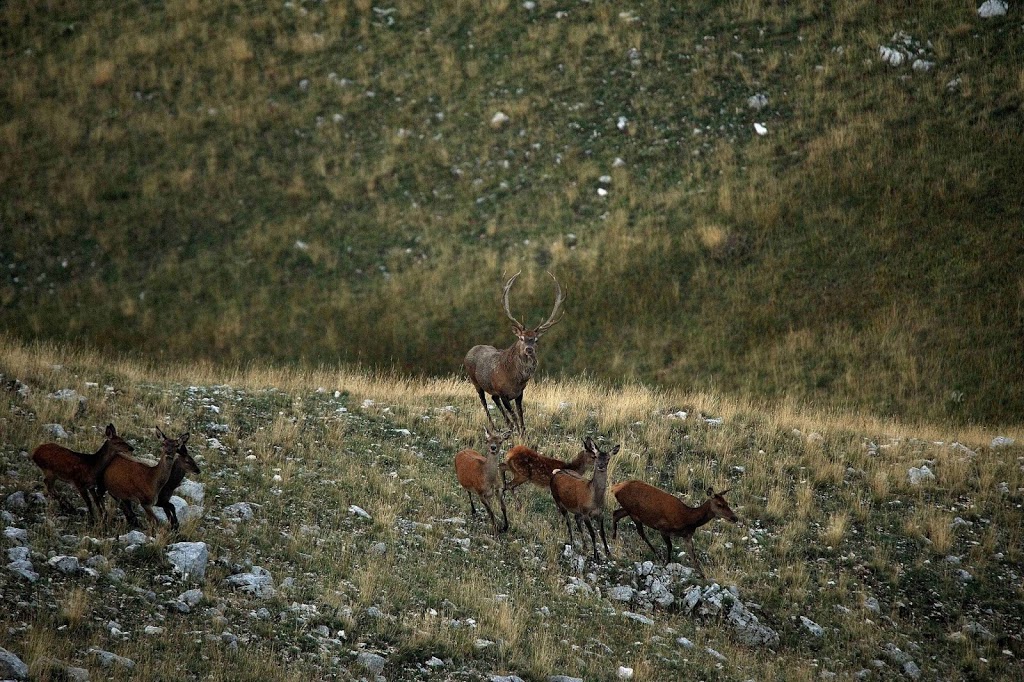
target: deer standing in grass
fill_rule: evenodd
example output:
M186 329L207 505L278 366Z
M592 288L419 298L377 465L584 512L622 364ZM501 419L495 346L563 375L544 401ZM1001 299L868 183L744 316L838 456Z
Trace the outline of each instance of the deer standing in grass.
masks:
M477 391L492 429L496 427L487 408L486 394L490 395L494 403L510 428L517 429L525 438L525 427L522 404L523 391L537 368L537 343L544 333L561 319L560 313L564 295L556 278L551 274L556 289L554 306L547 320L533 329L528 329L511 315L509 303L509 292L521 272L517 272L505 284L502 297L503 310L513 324L512 329L518 340L504 351L488 345L477 345L470 349L464 360L464 368Z
M511 431L497 433L485 427L487 450L486 456L472 449L461 450L455 455L454 463L459 484L468 492L472 516L477 515L473 499L473 492L478 495L490 517L496 535L509 529L499 465L499 451L503 442L511 436ZM503 519L503 525L500 530L490 503L495 495L497 495Z
M139 501L154 528L159 524L152 508L157 502L161 492L169 479L180 450L188 440L190 434L184 433L176 439L167 438L157 426L156 431L158 437L162 440L161 455L156 465L151 466L137 460L119 456L113 459L103 472L99 486L100 498L106 492L116 499L129 522L137 525L137 519L131 507L133 501Z
M41 444L32 452L31 459L43 471L45 487L50 497L58 502L61 509L66 512L74 511L70 504L58 495L54 486L57 479L63 480L75 486L86 503L90 520L95 521L94 502L97 512L102 513L101 497L96 489L101 472L115 456L122 454L127 455L133 451L133 447L118 435L113 424L108 424L105 431L105 441L96 453L79 453L54 443Z
M648 526L660 532L667 546L666 562L671 562L673 552L671 536L675 535L686 539L694 566L703 578L704 573L698 561L692 539L695 530L717 517L736 523L738 518L723 497L729 490L715 493L711 487L707 489L708 499L697 508L690 507L671 494L638 480L630 480L613 485L612 492L621 507L613 512L613 540L617 535L617 524L621 518L628 516L634 521L640 536L657 556L658 552L645 534L644 526Z
M524 445L517 445L508 451L503 466L504 470L511 471L514 477L505 483L505 490L511 492L527 481L541 488L549 489L552 473L557 469L581 474L597 459L597 448L588 436L583 442L583 448L572 461L566 462L539 454L534 450Z
M607 469L610 458L620 450L619 444L607 452L595 447L591 440L591 445L597 449L594 473L590 480L583 479L578 473L557 469L552 473L549 486L556 506L565 520L569 535L570 544L575 545L568 514L571 512L582 535L582 524L587 526L592 541L595 562L599 560L595 533L591 519L597 517L600 533L606 555L611 557L606 540L603 519L604 498L607 485Z
M188 452L185 442L183 440L178 449L178 455L173 462L168 480L160 491L157 499L156 506L161 508L164 512L173 529L179 529L179 524L175 506L170 501L175 491L188 473L199 475L201 470L198 465ZM186 442L189 434L184 434Z

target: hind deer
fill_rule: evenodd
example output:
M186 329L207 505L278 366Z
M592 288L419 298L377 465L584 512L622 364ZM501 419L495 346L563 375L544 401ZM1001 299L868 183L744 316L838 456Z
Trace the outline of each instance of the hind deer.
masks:
M621 446L617 445L608 452L597 449L595 469L591 479L586 480L574 472L557 469L552 473L550 484L551 494L558 509L565 520L569 534L570 544L575 545L568 516L570 512L574 515L577 526L582 534L582 524L585 523L591 537L595 561L599 560L595 534L591 518L597 518L606 555L610 557L606 539L603 518L604 501L607 482L607 469L610 458L619 451Z
M115 457L103 472L99 484L100 499L106 491L118 501L128 521L136 526L138 520L131 507L133 500L140 503L154 528L159 524L152 508L157 502L161 492L170 477L180 450L188 440L190 433L184 433L176 439L168 438L157 426L156 434L162 440L161 455L156 465L151 466L137 460L124 457Z
M738 518L723 497L729 490L715 493L711 487L707 489L708 499L696 509L690 507L671 494L638 480L630 480L613 485L612 492L621 507L613 512L613 539L617 538L617 524L621 518L628 516L634 521L640 536L657 556L657 551L647 537L644 530L645 525L659 531L667 546L666 561L671 563L673 550L671 539L672 535L680 536L687 541L691 557L698 573L704 578L704 573L698 561L692 539L695 530L716 518L721 518L736 524Z
M106 440L96 453L79 453L54 443L41 444L32 452L31 459L43 471L45 487L50 497L57 502L62 510L66 512L72 511L71 506L56 493L55 482L58 478L75 486L86 503L90 519L95 522L94 503L96 509L102 514L101 497L96 491L98 479L106 466L118 454L128 455L133 451L133 447L119 436L113 424L108 424L105 431Z
M477 345L470 349L464 360L464 368L477 391L492 429L496 427L487 407L486 395L489 394L510 428L517 429L525 438L525 425L522 405L523 391L537 368L537 343L544 333L561 319L560 314L564 296L557 279L549 273L555 284L555 302L548 319L533 329L528 329L511 314L509 303L509 293L514 283L521 273L517 272L505 284L502 297L503 310L513 324L512 329L517 339L513 345L503 350L487 345Z
M583 448L572 461L566 462L543 455L524 445L516 445L508 451L502 468L512 472L513 478L504 485L506 491L513 492L519 486L527 481L539 487L548 489L552 473L558 469L582 474L597 459L597 449L589 436L583 442Z
M500 433L485 428L487 454L483 455L472 449L461 450L455 455L454 462L457 479L469 496L472 516L477 515L473 499L473 492L478 495L490 517L496 535L507 530L509 526L503 494L502 480L499 465L499 451L503 442L511 436L510 430ZM503 527L499 527L489 501L497 494L503 519Z

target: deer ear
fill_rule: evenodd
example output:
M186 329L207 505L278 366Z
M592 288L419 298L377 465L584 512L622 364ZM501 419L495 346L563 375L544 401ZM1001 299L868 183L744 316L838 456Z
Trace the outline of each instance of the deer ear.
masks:
M111 423L106 426L105 435L107 439L112 438L117 436L116 427Z
M161 430L158 425L155 429L158 438L162 439L163 440L168 440L167 436Z
M732 489L725 489L717 494L721 496L724 495L730 491Z
M609 454L609 456L613 456L619 452L621 446L616 444Z
M712 487L708 487L706 492L709 497L713 497L714 496L714 492Z
M187 443L190 437L190 433L189 432L185 432L179 436L180 445L183 445Z

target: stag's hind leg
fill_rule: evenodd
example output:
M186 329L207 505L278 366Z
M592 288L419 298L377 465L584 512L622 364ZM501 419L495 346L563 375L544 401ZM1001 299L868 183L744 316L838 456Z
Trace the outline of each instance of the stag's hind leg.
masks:
M511 429L515 428L515 424L510 417L511 406L507 411L504 403L507 403L506 399L496 395L492 395L492 400L505 420L507 426Z
M482 404L485 411L485 414L492 429L496 428L488 408L485 391L482 389L478 389L479 398Z
M515 405L517 412L518 422L520 432L525 441L525 425L522 404L523 396L521 394L515 398Z

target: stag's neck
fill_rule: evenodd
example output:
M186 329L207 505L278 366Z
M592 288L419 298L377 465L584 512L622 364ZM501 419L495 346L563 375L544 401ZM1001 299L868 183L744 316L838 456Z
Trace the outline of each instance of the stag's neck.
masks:
M511 376L517 377L524 386L532 376L537 367L537 360L536 356L527 355L522 349L518 342L501 352L500 363L503 368Z

